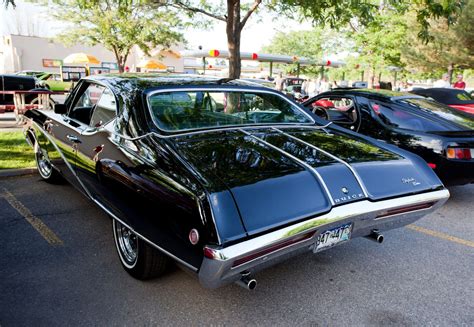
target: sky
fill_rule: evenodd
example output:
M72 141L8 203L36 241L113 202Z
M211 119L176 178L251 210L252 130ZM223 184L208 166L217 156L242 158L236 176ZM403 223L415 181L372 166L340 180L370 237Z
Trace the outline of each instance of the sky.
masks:
M22 34L49 37L54 37L62 28L62 23L52 20L47 14L47 10L43 7L30 3L26 3L22 1L16 1L17 5L16 9L5 9L4 6L0 6L0 35L15 34ZM267 14L263 14L259 20L252 16L247 23L242 32L241 45L241 51L246 52L259 52L263 45L268 45L273 37L278 31L307 30L311 28L311 24L307 23L300 23L281 18L272 17ZM190 29L185 32L185 36L187 40L187 48L193 50L197 50L200 45L205 49L227 49L227 42L225 30L225 24L222 22L215 22L209 30L196 30Z

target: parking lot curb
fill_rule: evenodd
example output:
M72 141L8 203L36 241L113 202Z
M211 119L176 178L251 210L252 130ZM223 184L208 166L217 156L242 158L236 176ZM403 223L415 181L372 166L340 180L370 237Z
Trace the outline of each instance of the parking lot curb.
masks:
M36 174L37 172L37 168L25 168L21 169L1 169L0 172L0 178L3 177L12 177L19 176Z

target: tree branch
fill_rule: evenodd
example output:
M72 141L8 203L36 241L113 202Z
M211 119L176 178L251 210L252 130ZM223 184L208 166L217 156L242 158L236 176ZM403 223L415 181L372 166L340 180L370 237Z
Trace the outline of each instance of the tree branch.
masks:
M182 9L195 13L199 13L210 17L221 21L226 22L226 17L217 15L204 10L200 8L194 7L186 4L181 1L176 1L176 0L170 5L178 9Z
M255 1L244 17L240 23L240 30L241 28L242 30L246 23L249 18L258 7L261 4L262 0L255 0Z

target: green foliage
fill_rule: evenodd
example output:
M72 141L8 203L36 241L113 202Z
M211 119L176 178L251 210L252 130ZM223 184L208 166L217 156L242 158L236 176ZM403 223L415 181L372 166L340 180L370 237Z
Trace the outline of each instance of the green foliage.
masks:
M308 58L317 61L321 60L327 56L340 52L350 50L352 43L345 38L344 34L328 29L315 28L311 30L305 31L278 32L274 37L269 45L262 48L262 52ZM301 66L301 73L311 76L316 76L320 74L320 66ZM278 67L284 70L288 73L295 74L297 69L297 64L279 65Z
M168 47L184 39L179 31L183 24L175 12L158 5L154 5L142 0L113 0L109 1L67 0L53 0L53 15L58 19L70 23L68 29L58 37L66 43L74 43L81 42L92 45L101 44L115 54L119 66L122 71L132 46L137 45L148 55L149 50L157 46Z
M21 130L14 132L0 132L0 169L25 168L34 167L35 165L33 149L26 143L25 138Z
M415 33L410 29L407 34L407 42L409 46L402 49L403 60L409 70L422 76L439 78L441 74L452 68L465 69L470 68L474 68L474 0L469 0L463 10L457 22L448 27L444 18L437 21L430 21L431 31L431 39L429 43L421 42ZM417 18L409 16L407 19L409 24Z

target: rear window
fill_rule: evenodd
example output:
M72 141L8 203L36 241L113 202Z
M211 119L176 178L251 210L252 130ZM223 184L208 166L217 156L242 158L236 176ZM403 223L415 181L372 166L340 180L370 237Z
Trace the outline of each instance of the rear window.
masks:
M404 110L396 106L387 104L380 102L371 102L371 107L380 120L386 125L396 128L409 130L426 132L431 131L440 131L459 130L457 129L443 124L439 122L433 121L428 118L418 115L406 110Z
M469 129L474 129L474 119L469 116L449 107L432 100L426 99L422 99L415 98L411 99L407 99L399 100L400 102L408 105L413 108L418 110L422 110L423 112L443 118Z
M160 129L173 132L206 128L267 124L310 124L314 123L311 117L298 107L290 102L285 98L276 94L259 92L222 91L208 90L198 91L162 92L150 95L148 101L153 120Z

